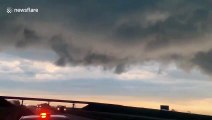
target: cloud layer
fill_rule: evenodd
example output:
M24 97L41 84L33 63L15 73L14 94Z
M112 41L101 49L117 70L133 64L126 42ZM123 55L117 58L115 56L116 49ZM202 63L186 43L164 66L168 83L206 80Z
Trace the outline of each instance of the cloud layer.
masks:
M25 14L14 13L10 14L5 13L0 16L1 21L0 26L0 41L1 51L9 49L13 47L23 49L23 48L44 49L48 49L53 51L57 54L58 58L54 63L63 67L68 64L73 65L98 66L102 66L106 69L112 69L117 73L125 72L130 65L139 64L152 60L164 64L173 62L183 69L187 70L196 67L200 69L205 73L212 74L212 65L210 62L212 58L212 38L211 34L212 26L212 2L209 0L202 1L198 0L181 0L177 1L163 0L123 1L119 0L113 1L99 1L62 1L49 3L45 2L31 1L15 3L2 3L1 8L6 10L7 6L16 7L21 7L25 8L29 6L33 8L39 8L39 13Z

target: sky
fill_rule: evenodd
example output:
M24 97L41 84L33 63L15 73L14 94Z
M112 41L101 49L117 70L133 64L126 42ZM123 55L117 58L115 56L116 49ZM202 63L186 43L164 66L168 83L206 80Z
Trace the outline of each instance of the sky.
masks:
M86 0L39 0L41 1L33 0L0 0L0 95L53 98L64 99L83 100L119 104L129 106L145 107L159 109L160 104L170 105L170 108L178 111L212 115L212 107L212 96L210 91L212 91L212 33L212 0L109 0L94 0L90 1ZM15 9L37 9L39 12L15 12ZM11 14L8 10L12 10Z

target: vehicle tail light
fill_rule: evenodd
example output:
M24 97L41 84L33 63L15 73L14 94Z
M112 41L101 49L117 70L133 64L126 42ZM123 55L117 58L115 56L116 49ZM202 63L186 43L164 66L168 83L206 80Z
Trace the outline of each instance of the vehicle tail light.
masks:
M45 113L41 113L40 116L42 118L46 118L47 116L47 114Z
M45 119L49 118L49 114L44 112L42 113L40 113L40 117L41 119Z

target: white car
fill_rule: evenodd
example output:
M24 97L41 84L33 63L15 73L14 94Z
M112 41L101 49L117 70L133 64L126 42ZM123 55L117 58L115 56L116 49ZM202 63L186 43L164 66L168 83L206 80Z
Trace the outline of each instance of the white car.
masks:
M39 115L31 115L27 116L23 116L18 120L71 120L68 116L62 115L50 115L46 113L41 113L39 117Z

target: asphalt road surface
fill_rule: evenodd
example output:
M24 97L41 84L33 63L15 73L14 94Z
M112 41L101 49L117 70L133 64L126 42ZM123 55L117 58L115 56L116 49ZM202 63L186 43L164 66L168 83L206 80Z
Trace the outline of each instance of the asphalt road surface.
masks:
M95 120L93 119L92 119L84 117L73 115L66 115L68 116L72 119L70 120Z
M174 119L170 119L158 118L150 117L142 116L128 115L123 115L123 117L130 118L128 119L132 118L140 120L176 120ZM69 115L66 114L67 117L68 115L71 119L72 120L97 120L95 119L83 117L77 115L73 115L67 114ZM111 120L114 120L118 118L113 119L112 117ZM110 120L110 118L106 118L109 120Z

